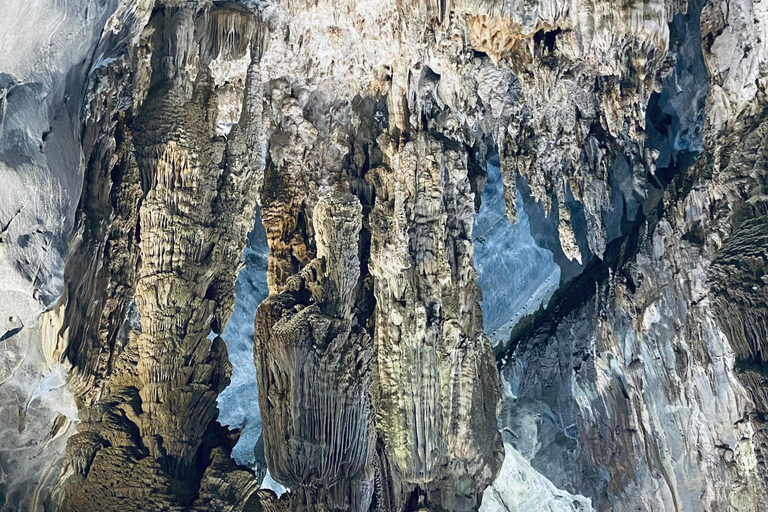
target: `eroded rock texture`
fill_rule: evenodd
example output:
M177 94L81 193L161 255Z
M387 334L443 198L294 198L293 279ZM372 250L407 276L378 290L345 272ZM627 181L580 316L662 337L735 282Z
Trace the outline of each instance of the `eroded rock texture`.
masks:
M396 146L390 139L384 153L390 168L376 167L369 179L376 192L376 202L370 215L371 237L371 258L369 268L374 279L376 356L376 386L374 390L378 430L386 450L382 464L387 464L393 481L392 497L386 499L396 509L403 508L414 487L426 493L428 500L447 510L473 510L478 504L478 489L484 489L498 472L502 456L494 423L500 393L488 338L482 335L478 287L472 259L473 196L467 174L467 154L463 149L422 131L413 140Z
M497 473L502 458L495 425L500 392L488 339L482 335L478 304L479 293L471 260L471 232L474 198L468 176L466 148L424 131L395 143L375 125L356 134L373 148L367 156L363 144L353 162L341 160L338 142L325 140L295 104L303 98L283 82L276 82L271 95L275 122L262 197L262 213L270 246L270 288L280 294L266 300L258 310L255 349L267 461L275 479L298 492L292 505L344 510L404 510L422 503L448 510L475 509L481 492ZM374 99L358 107L360 122L377 123ZM339 171L320 174L319 161L337 159ZM349 192L334 192L333 186L356 192L359 199ZM360 261L367 263L367 273L360 273ZM315 431L321 418L329 426ZM344 472L333 469L343 460ZM367 158L379 159L372 169ZM310 184L328 182L324 189Z
M706 129L702 155L688 170L684 166L664 189L660 209L645 208L646 223L616 248L617 264L604 266L574 283L552 311L518 339L502 374L510 384L501 423L508 440L559 487L589 496L597 510L762 510L766 505L764 468L764 402L761 339L765 339L764 286L765 244L761 232L765 186L765 98L763 88L766 56L761 37L746 43L762 31L766 20L763 5L746 2L707 3L700 17L704 57L710 77L706 107ZM746 68L755 87L742 87ZM734 57L726 67L724 54Z
M208 333L220 333L233 307L233 286L246 235L251 226L260 171L261 89L258 66L266 28L250 13L235 7L216 7L203 3L145 5L143 10L131 2L113 16L115 32L106 31L101 44L118 34L129 46L92 75L86 124L94 144L81 206L81 238L68 267L69 284L61 306L59 337L65 357L75 365L81 421L67 448L69 468L61 487L62 510L215 510L240 510L255 494L258 484L251 473L228 459L236 437L216 422L216 397L228 383L230 368L223 339ZM226 138L216 135L218 90L215 73L222 63L251 55L244 78L242 117ZM130 307L136 312L123 324ZM92 257L101 255L103 263L94 263Z
M263 419L265 454L272 476L293 490L292 509L309 510L368 510L373 495L375 431L370 396L372 345L370 335L357 324L353 311L355 292L360 274L360 263L356 256L362 218L360 201L348 192L323 197L316 206L313 219L317 235L317 257L286 283L286 291L267 299L259 308L254 349L258 375L260 405Z
M94 3L71 0L62 8L41 0L17 12L0 4L0 19L17 20L0 38L23 57L0 60L0 173L9 184L0 208L0 270L6 293L0 305L0 444L0 506L10 510L427 511L597 510L754 511L766 509L768 285L766 150L767 6L757 0L692 1L666 0L242 1L130 0ZM235 282L258 201L268 249L268 295L255 312L253 360L259 396L223 395L261 417L262 438L239 452L253 452L256 468L239 467L230 455L240 433L218 423L217 401L233 373L222 334L234 307ZM547 290L526 306L480 308L482 295L475 266L475 242L503 251L528 250L543 262L498 273L499 278L530 271L530 290ZM501 209L492 224L472 233L488 179ZM528 236L501 239L495 223L518 220ZM280 497L258 485L266 470L289 491ZM497 281L487 292L498 304L505 286ZM481 252L484 263L514 261ZM526 248L504 246L525 239Z

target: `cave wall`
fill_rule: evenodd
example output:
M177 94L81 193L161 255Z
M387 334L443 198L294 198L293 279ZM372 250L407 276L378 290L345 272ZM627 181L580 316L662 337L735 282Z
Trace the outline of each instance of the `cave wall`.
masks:
M599 265L569 286L568 297L514 339L502 372L508 386L500 425L507 441L558 487L590 497L597 510L762 510L766 501L763 481L764 439L764 412L761 341L764 337L763 275L765 247L761 234L766 170L764 163L765 97L762 90L765 49L745 42L764 30L764 7L747 1L704 5L700 18L703 55L709 77L701 155L690 165L681 157L658 202L644 204L645 222L612 250L621 255L615 265ZM757 87L744 86L743 80L754 81ZM725 53L734 58L724 65Z
M113 15L97 49L105 52L86 83L84 115L84 145L89 151L75 238L65 273L67 285L60 301L42 320L49 323L54 353L72 365L68 385L76 394L79 419L76 433L67 441L66 462L58 486L47 502L64 510L140 510L239 510L255 497L258 483L251 473L228 458L238 436L217 424L216 396L228 385L231 369L224 342L220 335L233 309L235 280L245 240L252 225L260 172L261 90L258 65L266 29L252 14L236 6L145 4L124 3ZM238 122L224 137L217 131L233 114L217 105L229 92L223 79L238 79L237 62L241 67Z
M19 11L0 5L0 19L23 21L0 36L19 53L0 62L0 171L9 183L0 210L0 270L7 293L1 300L0 427L12 435L0 450L0 495L6 508L82 510L513 510L539 506L559 510L759 510L766 507L764 457L766 298L765 70L766 8L760 1L738 0L706 4L677 0L410 1L225 2L127 1L29 5ZM247 342L226 339L247 234L253 227L257 201L269 252L266 268L267 299L241 300L251 311L236 313L237 325L254 317L253 368L246 378L253 409L232 413L231 364L246 365ZM495 218L508 229L528 230L547 269L542 282L518 264L494 276L492 267L478 277L474 261L495 265L477 241L498 235L482 229L488 179L496 193ZM545 287L538 311L516 323L511 307L487 308L511 280ZM240 432L220 424L218 406L229 423L262 415L232 457ZM265 470L290 491L280 497L258 486ZM524 238L493 238L492 248L511 255ZM18 27L42 28L23 38Z

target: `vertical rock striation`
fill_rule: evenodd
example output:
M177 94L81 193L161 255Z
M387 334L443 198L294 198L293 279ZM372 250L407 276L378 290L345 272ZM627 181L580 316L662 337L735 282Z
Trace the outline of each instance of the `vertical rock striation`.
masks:
M764 288L765 240L759 233L764 221L766 100L761 86L766 55L763 45L764 9L758 2L707 3L701 14L702 45L709 78L703 153L689 169L681 163L661 194L649 187L642 222L611 250L617 257L580 278L528 332L518 336L502 373L509 384L501 425L509 442L559 487L588 496L597 510L760 510L765 507L764 439L763 344L765 333ZM756 87L737 85L747 68ZM725 54L737 57L725 66Z
M376 203L370 214L371 256L369 268L374 279L376 360L374 396L378 431L384 446L382 463L387 464L392 482L387 499L394 510L406 509L409 500L419 500L437 510L474 510L479 504L478 495L498 473L502 457L495 424L500 393L489 340L483 335L476 273L472 261L472 228L474 200L467 174L467 155L464 149L429 133L420 132L411 140L397 143L382 136L386 166L373 169L367 177L376 191Z
M357 249L362 220L362 208L357 198L348 193L334 193L321 198L315 206L313 219L316 235L317 256L286 284L286 290L265 300L257 312L254 354L257 368L266 460L275 479L292 489L292 510L368 510L373 493L373 452L375 444L375 431L370 396L371 337L357 323L354 306L360 271Z
M766 111L767 5L757 0L694 1L658 0L251 1L147 0L64 5L61 20L39 14L43 0L21 11L47 29L26 39L10 32L0 38L40 60L43 72L20 59L0 59L0 175L10 183L9 200L0 203L0 275L10 293L0 308L0 426L20 448L0 447L0 506L65 511L465 511L498 509L756 511L766 508L768 279ZM504 191L501 215L516 223L518 198L524 202L533 239L545 240L561 270L541 273L563 283L548 305L513 330L510 345L498 344L499 368L483 327L482 296L473 262L473 228L490 162L499 166L491 184ZM264 454L271 476L291 490L279 499L229 456L239 434L218 423L217 400L233 373L223 336L234 307L234 285L258 200L270 252L266 274L270 294L255 311L253 348ZM19 463L42 439L44 457ZM516 319L493 317L487 324L509 330ZM83 34L67 56L60 41ZM24 203L24 186L45 198ZM36 477L28 490L20 483L26 473Z
M0 433L0 510L39 510L58 477L67 437L73 432L77 416L71 392L62 385L69 365L62 365L46 343L46 329L39 321L40 314L58 299L65 284L63 269L68 250L67 241L72 231L83 177L81 171L84 152L79 142L82 132L80 113L83 103L83 84L92 64L92 56L105 22L118 5L116 0L95 3L78 0L63 2L41 0L33 2L4 2L0 7L0 41L5 50L0 58L0 254Z
M94 276L82 283L72 279L65 300L60 340L71 341L64 352L78 368L81 424L66 448L71 468L62 487L61 510L213 510L238 510L256 498L257 482L245 468L238 468L228 456L237 436L216 423L216 398L227 384L231 370L221 336L209 337L210 332L220 333L232 311L236 271L250 226L260 180L261 92L259 61L263 49L265 28L252 14L234 6L215 7L205 2L144 6L144 19L136 19L136 5L127 5L113 17L116 32L105 32L104 42L126 30L127 51L110 61L103 72L93 75L90 95L93 117L87 117L96 149L88 169L89 183L82 202L83 242L70 261L69 276L85 273ZM226 138L216 135L218 91L213 72L221 63L248 56L241 117ZM138 321L120 327L133 300ZM95 253L102 255L104 265L88 263ZM125 88L125 97L115 96L115 83Z
M308 171L282 155L308 153L299 146L309 139L297 137L291 145L281 142L292 134L275 131L262 200L263 217L271 248L270 285L276 293L263 302L257 315L254 354L257 367L266 456L273 477L293 490L292 507L297 510L370 510L409 510L421 504L439 510L475 510L481 493L498 471L502 456L495 423L500 391L489 340L483 335L470 237L475 203L467 173L467 154L462 146L425 131L396 145L383 133L376 143L383 147L381 165L363 170L365 182L351 176L338 185L358 190L361 200L348 192L320 190L313 205L310 191L288 185L310 174L314 163L305 161ZM276 90L271 99L289 107L297 100ZM284 126L307 131L309 122L283 119ZM311 150L323 155L328 149L317 136ZM369 253L368 273L361 275L359 262ZM301 225L298 220L308 211L312 211L312 224ZM316 256L301 266L301 259L312 252Z

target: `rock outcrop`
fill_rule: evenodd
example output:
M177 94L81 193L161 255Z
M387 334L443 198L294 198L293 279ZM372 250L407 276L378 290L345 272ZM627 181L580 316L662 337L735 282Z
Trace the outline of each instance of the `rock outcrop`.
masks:
M258 310L254 349L258 376L260 407L262 414L266 461L274 478L292 490L292 510L368 510L374 490L374 472L373 461L376 437L370 395L372 347L371 337L357 322L354 313L355 290L360 276L360 262L357 257L359 234L362 223L362 208L357 198L347 192L325 196L315 205L313 222L316 232L316 258L286 282L286 290L265 300Z
M469 181L466 150L431 134L420 132L410 141L397 144L381 135L386 165L372 169L369 180L376 193L375 204L370 214L371 246L370 272L374 280L375 313L376 385L373 392L379 434L384 446L383 462L392 478L392 497L386 498L394 510L403 510L414 488L426 494L426 502L447 510L473 510L479 505L478 490L484 489L497 474L503 456L494 423L500 396L489 339L482 333L478 286L472 258L472 227L474 200Z
M239 510L256 497L257 481L245 468L238 468L227 455L237 438L216 423L216 397L228 383L230 368L223 339L208 334L221 332L232 311L236 272L256 201L261 165L257 156L261 138L261 83L258 69L266 28L250 13L239 8L198 3L175 5L171 3L144 10L145 19L136 19L133 4L116 14L117 36L129 42L128 48L92 75L85 123L94 146L81 205L81 239L67 268L69 286L63 298L59 336L65 356L75 365L81 423L66 447L70 470L61 486L62 510L168 510ZM217 134L217 67L251 55L245 71L240 122L223 138ZM129 306L135 308L137 322L123 325ZM101 42L110 47L115 33L106 32Z
M765 442L762 341L765 337L764 287L765 243L759 226L764 222L765 167L765 97L761 90L734 85L748 68L753 83L763 82L765 53L759 36L753 45L746 43L763 30L762 6L747 1L705 5L700 18L704 57L710 77L703 152L692 166L680 165L661 195L647 194L644 221L613 249L616 263L599 265L576 281L549 312L541 314L534 327L517 337L502 372L509 385L501 426L510 443L559 487L588 496L597 510L760 510L766 506L763 463ZM724 66L725 55L739 55Z
M756 511L768 508L766 485L768 322L768 157L767 146L768 7L758 0L631 0L277 1L135 0L69 3L46 14L42 0L16 12L0 6L0 17L41 27L27 38L9 26L0 39L20 56L0 59L0 170L9 200L0 202L0 275L7 293L0 305L0 434L0 507L10 510L347 511L599 510ZM256 211L264 226L269 296L241 318L254 319L253 360L258 396L221 395L233 374L224 331L234 308L235 283ZM498 272L498 282L517 272L533 297L498 308L506 283L491 283L493 261L516 262L483 251L483 280L475 269L475 242L503 251L530 252L526 265ZM254 468L237 465L231 455L240 433L218 423L217 400L238 401L238 409L262 416L237 453L253 453ZM288 490L280 497L258 485L267 472ZM476 217L490 193L498 194L498 214Z

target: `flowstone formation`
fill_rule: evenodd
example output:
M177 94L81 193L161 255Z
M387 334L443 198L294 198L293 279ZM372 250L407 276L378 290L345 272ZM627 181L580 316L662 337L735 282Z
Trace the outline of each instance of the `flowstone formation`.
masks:
M246 235L250 229L259 180L262 101L258 64L265 42L266 27L250 13L235 6L189 4L125 5L111 19L97 50L116 52L92 70L87 88L84 135L89 154L83 195L76 225L77 237L65 274L67 286L59 306L46 315L57 342L54 351L73 363L71 377L78 402L79 425L67 444L65 471L49 505L69 510L241 510L257 497L258 482L246 468L238 468L228 455L237 437L216 423L216 397L227 384L231 370L222 338L208 333L220 333L232 310L235 278ZM240 121L225 138L216 134L222 68L226 63L249 58L242 81ZM115 37L130 48L113 46Z
M765 509L765 396L764 392L765 286L766 244L760 228L764 221L766 181L765 150L765 49L762 34L767 20L764 6L749 2L708 3L689 23L690 39L701 46L710 79L706 101L700 104L706 116L701 156L689 167L682 162L673 167L669 182L650 189L643 207L645 220L614 246L615 263L600 265L573 284L551 310L540 315L532 327L513 338L513 347L501 373L509 385L500 425L508 442L558 487L591 497L596 510L660 510L755 511ZM685 83L685 67L676 80Z
M379 124L358 132L361 150L371 143L374 155L359 154L354 168L340 159L337 173L325 173L318 163L345 156L334 141L325 139L295 105L303 95L279 80L272 89L273 120L261 206L270 249L269 284L274 294L259 307L254 350L258 373L266 459L273 477L296 492L290 505L297 510L407 510L424 506L439 510L476 510L482 491L498 473L502 456L496 421L501 393L489 340L482 334L476 277L472 263L471 231L474 206L466 148L423 131L412 135L397 133L399 142L393 141L376 120L374 99L362 104L357 115ZM298 183L324 183L323 187L303 188ZM361 272L361 261L366 262L367 272Z
M262 413L266 461L274 478L294 490L290 506L295 510L368 510L374 490L373 460L375 444L375 432L370 396L372 350L370 335L357 324L353 311L355 292L360 274L360 263L356 256L362 220L360 202L350 193L337 193L322 198L315 206L313 224L316 230L316 258L285 283L285 292L267 298L258 309L254 348L258 377L260 406Z
M768 508L766 454L768 299L767 4L757 0L554 0L350 1L71 0L63 6L42 0L19 8L0 4L0 38L8 51L0 59L0 175L7 184L0 206L0 439L0 506L3 510L420 512L473 511L758 511ZM238 291L236 328L226 329ZM266 284L245 283L253 271ZM235 363L238 387L228 387Z

